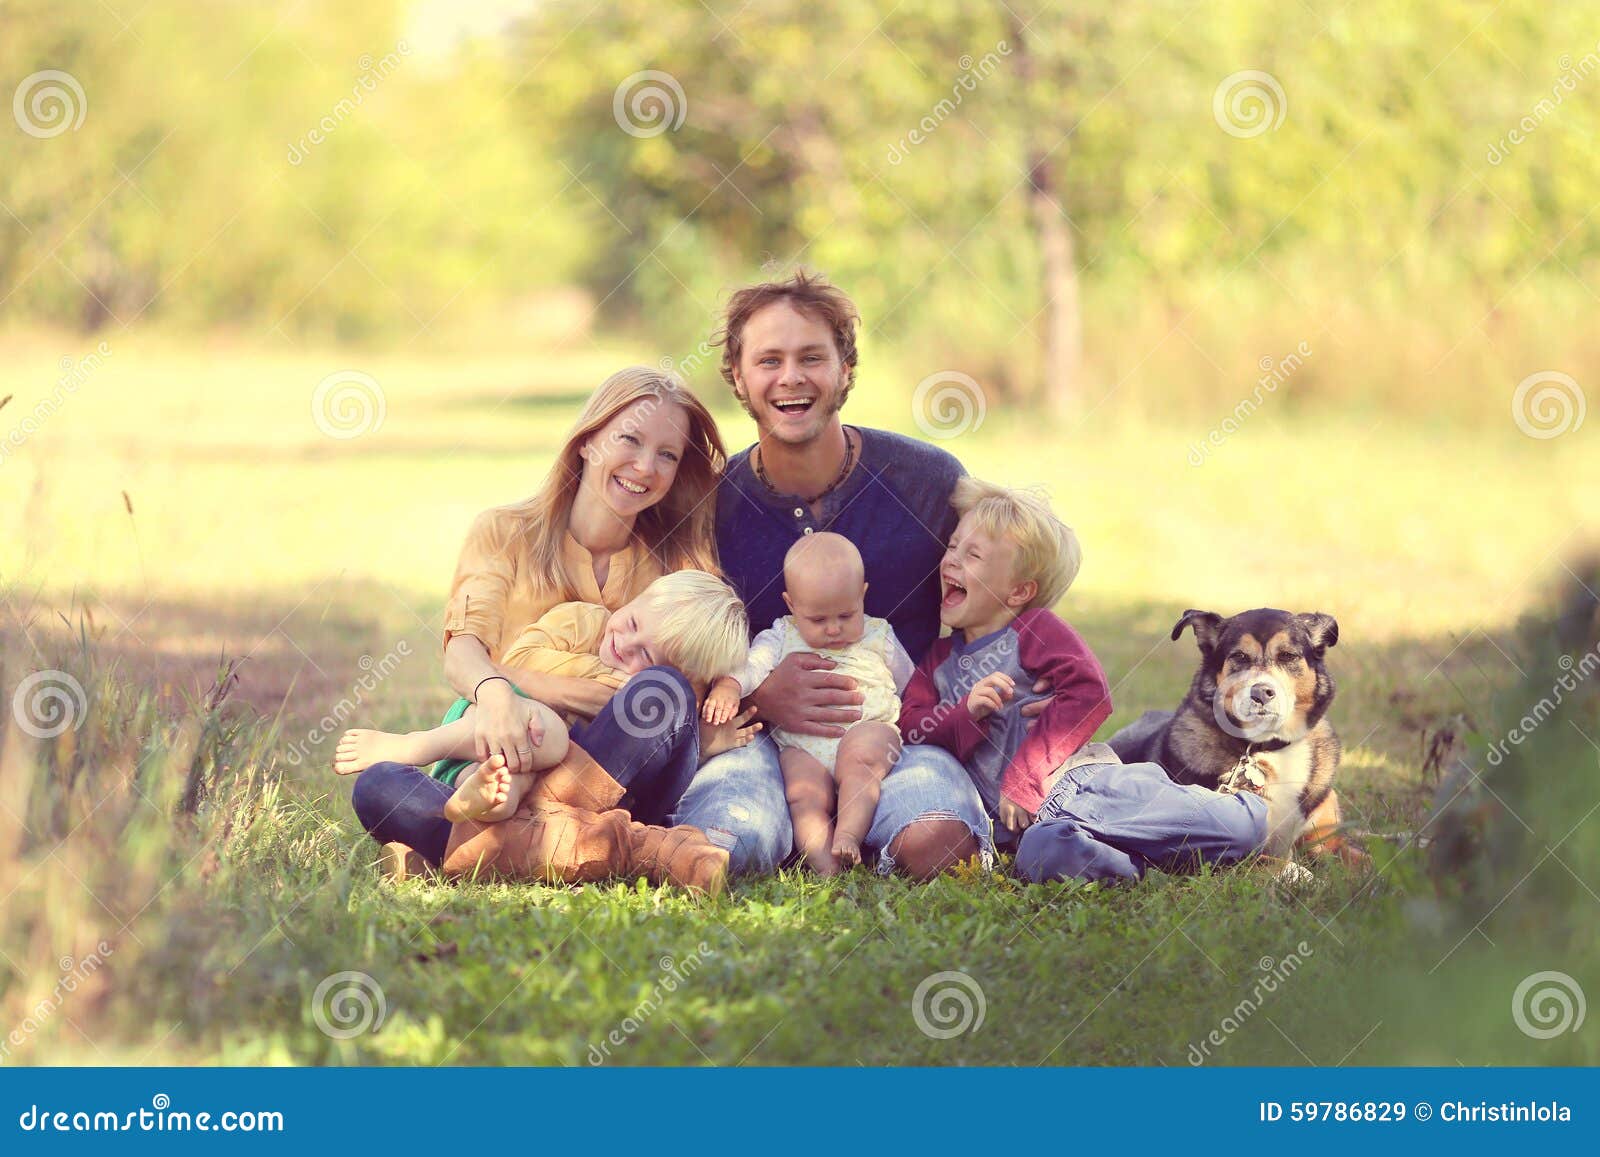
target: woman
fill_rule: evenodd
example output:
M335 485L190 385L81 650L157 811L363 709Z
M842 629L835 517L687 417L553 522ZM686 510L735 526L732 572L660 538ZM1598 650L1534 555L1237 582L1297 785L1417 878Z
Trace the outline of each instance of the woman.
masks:
M646 686L669 682L682 692L664 697L685 708L646 732L617 714L627 696L599 683L502 665L501 647L557 603L585 600L616 611L663 573L689 568L719 573L714 542L712 497L726 456L713 418L697 398L668 374L640 366L612 374L591 396L538 493L524 502L487 510L474 523L460 557L445 613L444 677L460 695L476 704L475 744L479 760L502 756L513 773L531 770L531 755L542 734L538 704L593 721L575 726L571 735L625 790L620 806L647 824L662 823L675 809L699 762L699 738L693 691L680 671L656 666L634 677ZM452 786L413 767L381 762L360 773L351 801L364 828L379 842L413 850L431 865L441 863L452 828L443 811Z

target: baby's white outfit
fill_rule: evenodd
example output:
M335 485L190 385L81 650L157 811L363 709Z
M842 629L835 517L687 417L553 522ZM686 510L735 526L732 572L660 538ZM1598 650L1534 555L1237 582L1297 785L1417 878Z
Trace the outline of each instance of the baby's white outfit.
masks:
M751 644L745 667L735 675L743 698L753 692L788 654L813 653L835 662L833 672L851 677L864 698L861 721L878 721L897 725L901 704L900 695L914 672L914 662L905 651L887 620L866 615L862 639L839 648L814 648L805 643L792 616L783 616L757 635ZM797 734L774 728L771 733L780 748L795 747L810 753L833 774L840 738Z

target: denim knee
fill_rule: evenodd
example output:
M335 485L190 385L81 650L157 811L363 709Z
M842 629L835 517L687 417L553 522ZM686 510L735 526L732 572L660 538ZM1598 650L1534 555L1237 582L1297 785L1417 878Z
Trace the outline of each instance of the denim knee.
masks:
M992 825L976 786L962 764L946 750L931 745L907 745L881 786L879 803L864 844L876 855L879 874L890 875L897 867L888 849L909 826L925 820L956 820L966 825L977 843L980 861L986 869L993 864Z
M730 869L737 874L765 874L775 871L791 852L793 838L776 745L763 734L748 745L718 755L701 766L681 800L671 823L693 826L706 832L708 839L730 851Z
M379 762L358 774L352 792L352 806L362 826L369 834L390 815L409 778L418 774L418 768L394 762Z
M1021 878L1034 883L1075 879L1094 881L1136 881L1141 878L1146 866L1142 859L1097 841L1072 820L1053 820L1032 825L1024 831L1018 845L1014 869Z

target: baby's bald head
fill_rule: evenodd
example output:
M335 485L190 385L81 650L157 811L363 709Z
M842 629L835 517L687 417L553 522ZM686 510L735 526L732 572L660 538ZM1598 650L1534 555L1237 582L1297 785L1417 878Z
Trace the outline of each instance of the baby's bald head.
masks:
M804 536L792 545L784 558L784 576L786 588L792 593L799 589L814 589L819 581L858 587L865 582L863 559L854 544L842 535L830 532L821 532Z
M846 537L825 532L804 536L789 549L784 560L784 598L807 645L820 648L843 646L860 640L864 626L864 598L866 590L863 561L858 550Z

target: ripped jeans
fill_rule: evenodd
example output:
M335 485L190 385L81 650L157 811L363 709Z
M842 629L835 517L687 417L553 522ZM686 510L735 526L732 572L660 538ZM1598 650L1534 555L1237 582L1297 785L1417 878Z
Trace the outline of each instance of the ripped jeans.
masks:
M774 871L792 855L793 835L776 744L764 733L747 746L723 753L701 765L670 822L695 826L730 853L730 868L734 873L765 874ZM990 821L968 773L950 753L929 745L908 745L881 785L880 801L863 847L875 857L878 873L889 876L896 866L886 849L905 828L918 820L957 819L973 831L985 867L992 863L993 849Z

